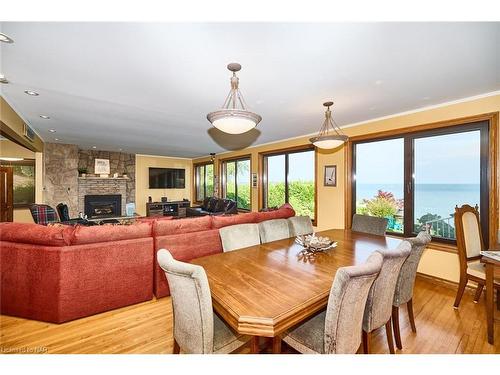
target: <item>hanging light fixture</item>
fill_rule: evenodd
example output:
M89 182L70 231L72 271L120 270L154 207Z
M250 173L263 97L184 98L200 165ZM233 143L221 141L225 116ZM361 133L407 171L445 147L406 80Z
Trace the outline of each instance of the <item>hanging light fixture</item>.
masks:
M333 121L331 113L330 108L334 103L330 101L322 104L327 108L325 112L325 119L321 128L317 136L310 138L310 142L319 148L326 149L332 149L338 147L347 141L348 137L343 133L338 125Z
M210 113L207 116L208 121L216 128L226 133L233 134L239 134L247 132L256 126L262 120L261 116L246 109L246 104L239 89L239 79L236 75L236 72L241 70L241 65L238 63L230 63L227 67L233 74L230 81L231 83L231 89L221 109Z

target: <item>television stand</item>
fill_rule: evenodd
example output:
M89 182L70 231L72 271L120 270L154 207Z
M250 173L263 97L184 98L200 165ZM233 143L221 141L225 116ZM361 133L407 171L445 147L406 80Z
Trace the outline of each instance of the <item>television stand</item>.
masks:
M190 201L183 200L181 201L157 202L146 203L146 213L148 217L160 217L165 216L186 217L186 212L190 205Z

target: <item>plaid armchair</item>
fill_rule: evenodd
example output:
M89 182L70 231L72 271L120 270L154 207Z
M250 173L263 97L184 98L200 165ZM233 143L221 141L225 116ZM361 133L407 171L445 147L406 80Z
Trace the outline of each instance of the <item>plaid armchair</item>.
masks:
M34 204L30 206L30 211L34 221L37 224L43 225L47 225L53 223L59 222L58 216L55 210L51 206L42 204Z

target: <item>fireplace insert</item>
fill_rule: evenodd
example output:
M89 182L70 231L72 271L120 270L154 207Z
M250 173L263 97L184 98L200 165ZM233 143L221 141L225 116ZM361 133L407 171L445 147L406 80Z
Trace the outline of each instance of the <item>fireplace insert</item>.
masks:
M84 198L84 212L89 219L101 218L116 217L122 215L121 199L121 195L86 195Z

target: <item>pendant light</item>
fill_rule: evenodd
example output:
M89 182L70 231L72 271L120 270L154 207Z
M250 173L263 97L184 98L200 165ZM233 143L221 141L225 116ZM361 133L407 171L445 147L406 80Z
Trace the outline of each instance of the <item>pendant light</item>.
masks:
M330 108L334 103L330 101L322 104L327 108L325 112L325 119L321 128L317 136L310 138L310 142L319 148L326 149L332 149L340 146L348 140L348 138L341 130L335 122L333 121L331 113Z
M230 63L227 67L233 74L230 81L231 83L231 89L221 109L210 113L207 116L208 121L216 128L226 133L233 134L242 134L254 128L262 120L261 116L246 109L246 104L239 89L239 79L236 75L237 71L241 70L241 65L237 63Z

